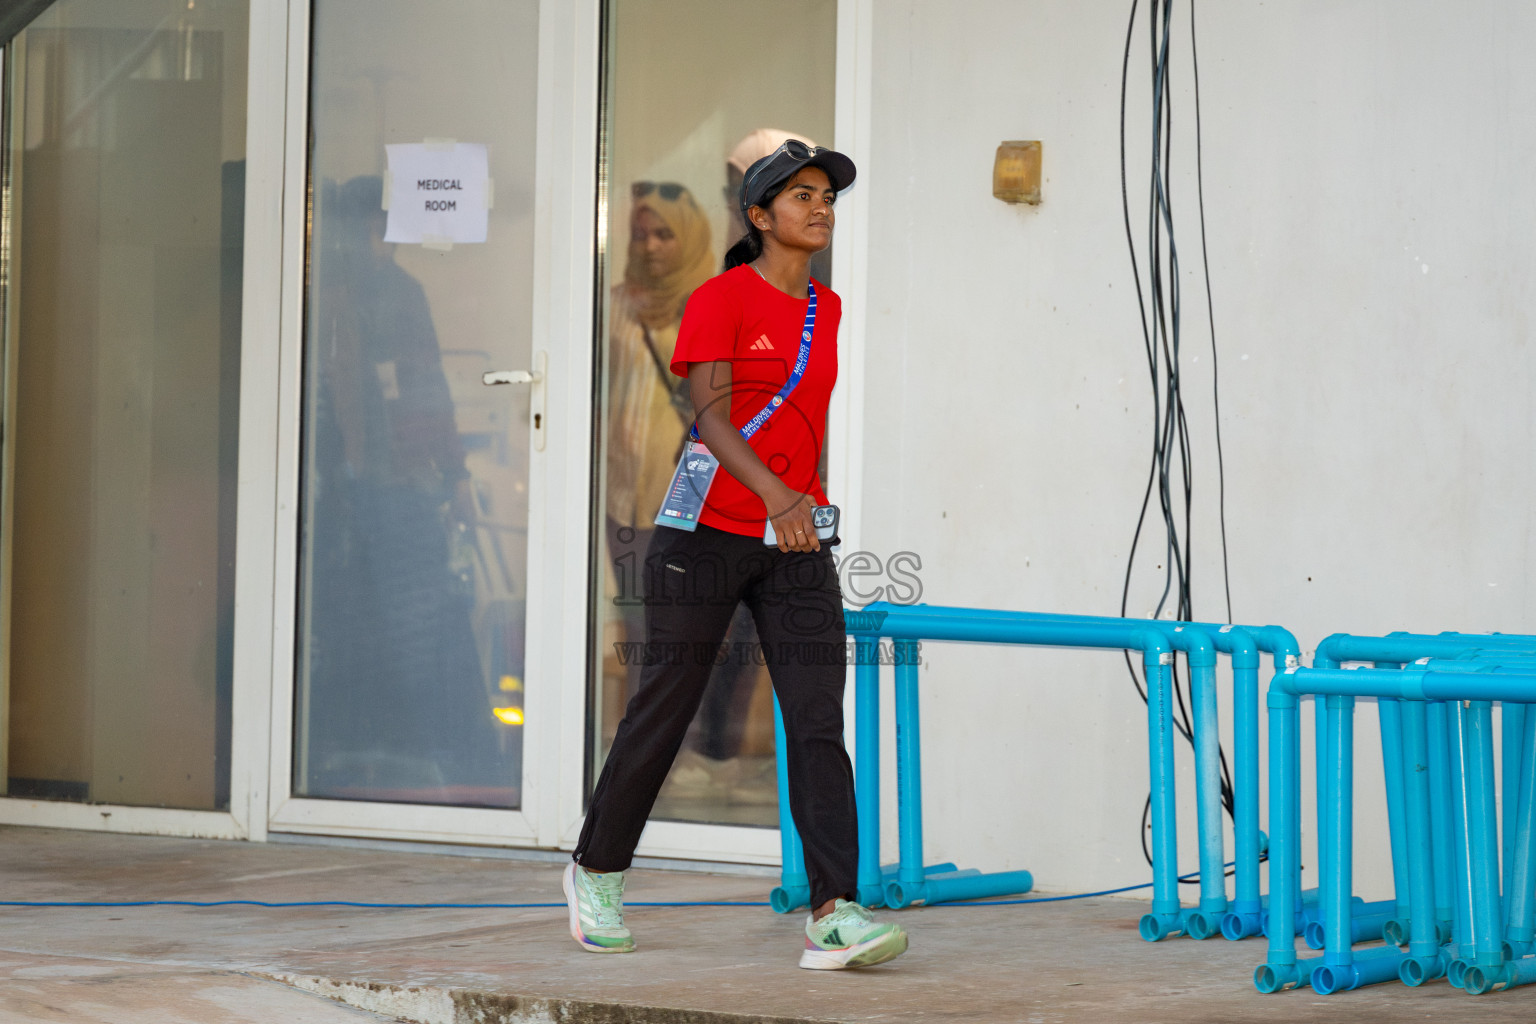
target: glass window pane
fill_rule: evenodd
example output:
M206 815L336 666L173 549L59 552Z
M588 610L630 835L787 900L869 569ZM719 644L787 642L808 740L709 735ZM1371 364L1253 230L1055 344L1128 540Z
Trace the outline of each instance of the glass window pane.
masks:
M530 386L484 387L484 371L530 369L534 169L538 32L536 0L317 0L313 8L310 191L312 219L306 329L300 647L296 690L294 792L305 796L511 808L520 805ZM442 203L471 203L470 194L491 199L480 242L404 230L405 216ZM406 150L385 151L405 144L419 161L483 146L488 163L473 170L405 173ZM408 188L427 180L437 186L405 205L384 209L386 180Z
M743 170L789 136L830 146L833 132L836 25L836 0L764 0L748 5L696 0L609 0L607 19L603 178L606 200L600 212L599 280L604 282L599 337L597 547L593 593L595 700L590 710L594 781L637 681L644 630L640 570L658 509L692 413L679 381L667 371L685 301L692 289L721 270L724 253L745 231L735 207ZM775 827L777 810L771 690L750 618L741 607L728 637L731 646L712 676L698 717L652 814L659 818ZM812 274L830 285L828 253L813 261Z
M11 117L20 119L7 154L14 190L10 225L17 278L7 295L16 355L12 545L9 753L4 780L11 796L201 809L228 807L231 667L248 3L237 0L58 0L15 41L10 61Z

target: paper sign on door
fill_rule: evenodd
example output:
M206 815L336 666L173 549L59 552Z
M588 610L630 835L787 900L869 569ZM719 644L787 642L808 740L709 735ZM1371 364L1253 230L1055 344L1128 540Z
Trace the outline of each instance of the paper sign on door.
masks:
M430 142L386 145L388 169L386 241L446 248L456 243L485 243L491 195L487 149L483 143Z

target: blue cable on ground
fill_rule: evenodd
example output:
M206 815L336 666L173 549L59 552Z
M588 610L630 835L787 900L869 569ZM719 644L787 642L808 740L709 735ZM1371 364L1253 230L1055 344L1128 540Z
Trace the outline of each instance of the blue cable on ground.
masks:
M566 902L496 903L385 903L342 901L307 901L275 902L251 900L192 901L188 900L151 900L108 902L86 901L20 901L0 900L0 907L37 908L122 908L156 906L175 906L197 908L244 906L274 909L317 907L341 907L367 909L533 909L566 908ZM998 906L1066 901L1110 895L1152 887L1153 882L1071 895L1023 899L972 901L938 904L945 907ZM720 907L769 907L770 903L763 901L626 901L625 908ZM1198 877L1197 871L1180 879Z
M0 900L0 907L33 908L124 908L162 906L205 908L244 906L272 909L323 907L339 907L365 909L538 909L567 907L565 902L500 903L384 903L341 901L308 901L276 902L249 900L198 901L178 900L153 900L110 902L78 901L16 901ZM1108 895L1151 887L1152 882L1137 885L1080 894L1026 899L974 901L939 904L934 906L993 906L1065 901ZM768 901L673 901L635 902L625 901L625 908L710 907L769 907Z

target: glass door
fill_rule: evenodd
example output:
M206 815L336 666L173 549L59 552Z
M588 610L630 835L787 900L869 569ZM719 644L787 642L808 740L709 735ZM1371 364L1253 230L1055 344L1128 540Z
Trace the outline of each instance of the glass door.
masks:
M833 144L838 27L838 0L765 0L747 5L684 0L607 0L601 173L606 201L599 210L600 323L597 328L597 485L594 495L595 549L589 597L592 622L588 787L595 783L628 699L636 689L645 652L641 570L655 516L693 414L680 380L666 371L689 293L721 270L724 254L746 231L736 203L745 169L791 137L827 146ZM778 823L772 691L751 617L740 607L716 663L697 718L653 811L640 851L663 855L775 857ZM812 275L836 289L829 250L813 260Z
M231 707L235 529L249 4L244 0L60 0L39 14L9 45L4 166L4 407L0 507L0 795L14 799L0 814L31 814L35 823L143 823L146 828L219 830L231 803Z
M299 532L290 786L292 797L331 802L310 820L356 820L342 802L510 810L523 807L525 704L525 673L532 456L544 447L546 370L537 360L533 337L539 3L535 0L313 0L311 26Z

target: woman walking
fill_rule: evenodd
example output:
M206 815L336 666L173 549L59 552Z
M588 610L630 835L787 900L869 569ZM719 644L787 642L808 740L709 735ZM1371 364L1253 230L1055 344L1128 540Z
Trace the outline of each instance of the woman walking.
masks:
M646 663L599 780L564 884L573 938L591 952L629 952L635 945L621 912L624 878L649 813L702 696L713 658L739 601L752 612L784 719L790 807L803 842L812 905L800 966L819 970L885 963L905 951L908 936L896 925L878 923L855 900L858 851L852 768L842 742L846 639L840 590L829 548L818 536L811 511L829 503L817 472L829 399L837 371L838 297L809 275L810 258L831 243L836 195L854 182L855 165L841 154L791 139L747 169L740 198L749 233L727 254L727 271L700 286L689 299L670 366L689 381L699 443L688 445L657 523L674 527L655 530L645 560Z

